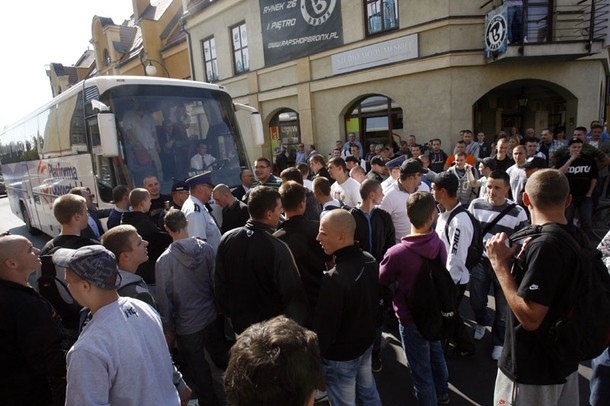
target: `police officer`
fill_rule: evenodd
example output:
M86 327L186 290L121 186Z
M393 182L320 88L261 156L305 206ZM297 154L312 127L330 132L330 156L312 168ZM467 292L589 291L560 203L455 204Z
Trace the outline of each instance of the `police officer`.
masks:
M185 215L188 221L188 233L190 237L195 237L200 238L208 242L216 252L220 242L221 234L219 229L213 218L205 205L210 201L214 185L213 186L211 173L210 171L197 175L187 179L186 182L189 188L190 196L184 203L181 210Z

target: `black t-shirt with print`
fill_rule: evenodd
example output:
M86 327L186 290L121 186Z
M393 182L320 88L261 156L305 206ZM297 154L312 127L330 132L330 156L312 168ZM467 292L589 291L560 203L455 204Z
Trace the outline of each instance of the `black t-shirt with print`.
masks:
M598 179L598 169L594 160L586 156L581 156L573 161L568 169L566 176L569 182L570 192L573 197L581 197L586 195L590 187L591 179ZM561 168L567 161L569 157L558 162L556 166L557 168Z
M543 344L542 339L550 326L563 311L562 306L566 295L571 274L576 265L576 258L574 252L566 249L552 236L542 235L532 240L518 258L518 266L513 266L513 274L519 287L517 294L526 300L549 307L547 315L539 328L535 331L528 331L523 328L511 310L507 314L504 350L498 366L510 379L519 383L533 385L565 384L565 378L579 367L576 361L563 359L551 353ZM563 227L580 242L587 241L581 230L565 224Z

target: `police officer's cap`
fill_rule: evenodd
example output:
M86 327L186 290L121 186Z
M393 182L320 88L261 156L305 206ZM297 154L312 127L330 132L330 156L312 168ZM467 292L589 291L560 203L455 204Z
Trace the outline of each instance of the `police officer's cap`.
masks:
M188 186L190 188L197 185L202 184L208 184L213 187L214 185L212 181L212 179L211 172L208 171L201 174L196 175L186 179L186 183Z
M405 155L401 155L397 157L396 157L386 163L386 166L390 169L398 167L400 167L403 162L405 161L406 157Z

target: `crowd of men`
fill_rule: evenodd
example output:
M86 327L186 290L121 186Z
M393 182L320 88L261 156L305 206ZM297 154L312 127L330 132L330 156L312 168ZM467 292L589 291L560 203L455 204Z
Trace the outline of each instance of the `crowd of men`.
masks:
M382 329L396 327L412 377L414 395L421 405L449 404L447 360L471 356L475 351L475 342L491 332L493 347L490 357L499 362L493 404L578 404L577 363L547 352L539 338L560 307L576 258L545 236L517 250L506 239L529 225L557 224L584 246L595 243L591 213L602 193L610 149L599 123L593 123L590 134L580 126L567 141L558 130L544 129L539 140L529 128L525 136L500 134L490 143L483 132L462 131L451 155L442 151L440 138L420 146L413 134L396 146L369 144L367 151L352 132L325 159L311 144L307 153L300 147L294 167L288 167L281 148L274 162L262 156L240 174L241 185L232 190L225 184L214 185L209 171L172 184L171 195L163 195L157 177L145 177L141 188L116 187L113 191L114 209L96 210L90 190L80 187L54 201L53 214L61 225L60 235L49 241L40 252L23 236L0 235L0 333L1 404L186 404L194 392L202 405L310 404L326 395L332 405L381 405L374 374L381 371ZM476 324L471 330L457 313L451 338L428 341L418 330L411 309L417 277L429 261L436 261L448 272L455 286L454 305L458 309L467 289ZM608 349L595 363L591 403L610 403ZM487 249L474 259L470 251L479 233ZM225 370L223 389L214 384L213 369ZM28 284L28 276L40 268L37 292ZM212 200L222 208L220 227L211 212ZM495 312L486 307L490 291L495 298ZM512 262L518 262L524 273L511 275ZM106 231L99 218L108 217ZM206 150L201 146L204 167Z

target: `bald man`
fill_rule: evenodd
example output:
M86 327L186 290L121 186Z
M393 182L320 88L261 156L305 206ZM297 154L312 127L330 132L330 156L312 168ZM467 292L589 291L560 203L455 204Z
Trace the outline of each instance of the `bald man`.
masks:
M63 404L65 395L66 353L61 344L65 338L60 318L49 302L38 294L27 282L28 276L40 267L39 250L27 239L21 236L3 235L0 239L0 311L0 374L3 378L0 384L0 404L5 405L28 404Z
M356 404L356 392L364 405L381 405L371 367L371 357L376 327L375 323L378 298L378 264L372 256L355 245L354 238L356 223L351 214L345 210L332 210L322 217L317 238L326 254L335 256L335 265L323 278L314 318L314 330L318 333L325 382L331 404Z
M227 185L223 184L218 184L213 190L213 199L218 205L222 207L222 225L221 230L222 234L228 231L245 225L249 218L249 212L246 204L236 199Z

